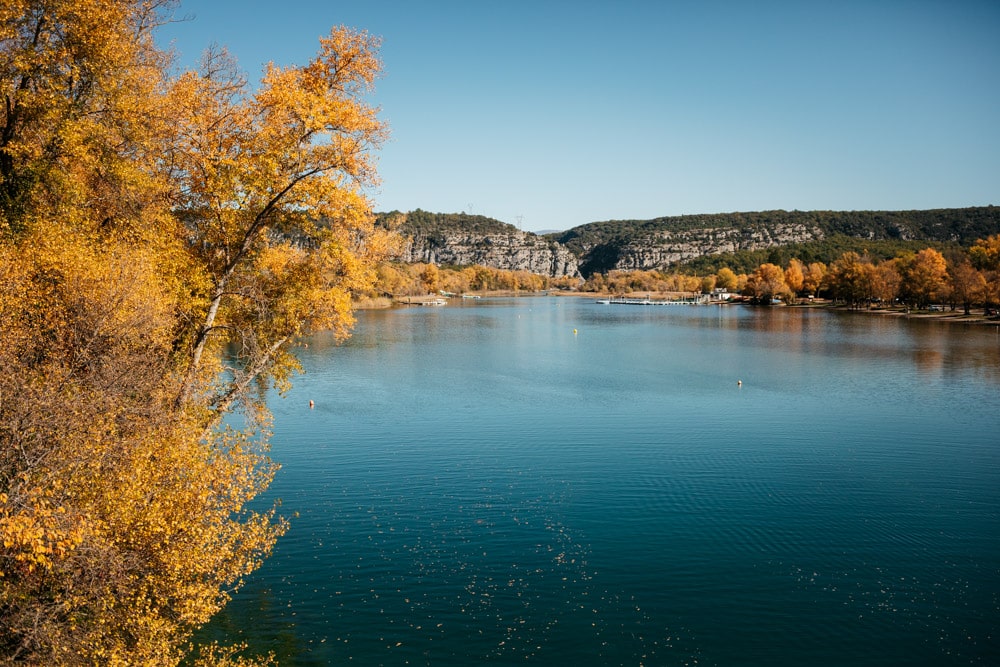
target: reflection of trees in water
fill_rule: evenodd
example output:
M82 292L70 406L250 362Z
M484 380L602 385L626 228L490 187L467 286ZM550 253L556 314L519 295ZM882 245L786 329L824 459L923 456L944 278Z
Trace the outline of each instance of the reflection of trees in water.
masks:
M920 373L926 375L933 374L938 375L944 366L944 356L940 350L924 348L915 350L913 354L913 360L916 367Z
M989 380L1000 381L1000 328L991 325L950 323L921 320L910 320L899 323L911 328L915 345L919 346L913 352L913 362L922 375L955 376L971 370Z
M756 332L762 335L754 344L795 353L817 354L854 360L874 359L911 364L922 375L950 375L971 369L991 380L1000 380L1000 327L980 324L964 324L867 313L791 308L745 308L739 317L705 318L700 326Z

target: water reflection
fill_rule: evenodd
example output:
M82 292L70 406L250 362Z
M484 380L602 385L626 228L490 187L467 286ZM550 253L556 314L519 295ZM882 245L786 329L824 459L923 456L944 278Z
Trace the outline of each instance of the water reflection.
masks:
M709 328L718 327L758 333L753 344L792 351L857 360L894 358L902 362L913 361L924 374L962 373L973 370L995 381L1000 381L1000 326L938 322L868 313L846 312L807 308L755 308L726 305L727 316L679 319L676 323Z

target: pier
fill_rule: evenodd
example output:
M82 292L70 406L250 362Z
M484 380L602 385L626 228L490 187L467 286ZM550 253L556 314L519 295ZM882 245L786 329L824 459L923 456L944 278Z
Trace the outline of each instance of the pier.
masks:
M654 300L647 298L643 299L639 298L617 298L599 299L596 303L603 304L640 305L647 306L688 305L703 305L711 303L709 295L700 295L695 297L685 297L680 299L664 300Z

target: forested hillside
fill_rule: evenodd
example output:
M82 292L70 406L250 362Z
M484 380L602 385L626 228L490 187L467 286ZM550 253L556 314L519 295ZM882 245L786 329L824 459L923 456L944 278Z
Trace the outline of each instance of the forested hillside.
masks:
M436 233L453 232L473 233L485 235L514 233L519 231L515 226L486 216L461 213L434 213L417 209L405 214L395 211L378 215L378 221L385 226L390 226L397 222L399 232L405 235L432 235Z
M629 240L669 233L713 229L778 229L785 226L801 226L821 232L824 237L839 234L858 238L881 239L949 241L967 246L997 231L1000 221L1000 207L988 206L970 208L903 211L771 211L689 215L657 218L649 220L614 220L585 224L566 231L550 235L578 254L588 247L614 240Z
M585 275L616 269L636 270L725 265L754 266L780 248L793 247L797 256L828 263L846 251L875 252L890 256L915 244L924 247L930 244L967 246L1000 230L1000 207L987 207L914 211L773 211L666 217L649 220L618 220L591 223L548 236L566 246L579 260L581 272Z
M406 260L459 264L484 263L500 270L531 269L554 276L571 274L577 269L584 277L606 271L663 269L716 270L722 266L748 271L765 261L780 262L791 255L811 261L830 262L849 251L885 257L930 246L946 250L949 246L965 247L1000 231L1000 207L984 207L914 211L772 211L678 216L643 220L617 220L589 223L566 231L538 236L492 218L464 214L440 214L417 210L407 214L393 213L379 216L385 226L394 226L412 241Z

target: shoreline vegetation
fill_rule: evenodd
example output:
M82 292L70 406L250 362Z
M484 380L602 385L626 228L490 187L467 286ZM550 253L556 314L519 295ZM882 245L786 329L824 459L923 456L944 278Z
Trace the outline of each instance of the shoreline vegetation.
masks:
M352 296L370 289L378 265L396 252L397 235L376 226L365 190L378 182L374 159L389 129L367 97L381 73L380 39L364 31L336 26L318 40L314 57L300 65L267 66L257 82L249 78L223 46L210 46L196 70L180 71L171 54L156 47L155 29L174 21L175 2L126 0L0 2L0 129L0 514L0 663L60 667L86 665L241 667L273 665L272 656L247 654L243 643L222 645L198 631L223 609L289 528L278 499L262 497L281 465L269 457L269 391L286 392L300 367L296 342L322 330L344 340L350 333Z
M553 294L658 302L696 300L709 303L734 302L769 307L825 307L829 309L963 323L1000 323L1000 233L976 241L972 246L943 252L930 247L884 259L848 250L828 264L818 261L807 263L797 258L764 262L749 272L739 274L725 266L705 275L657 269L614 270L582 276L551 276L484 266L439 266L435 263L388 261L379 265L371 291L355 297L356 308L382 308L398 304L442 306L451 298Z
M541 290L532 292L509 290L487 290L455 295L430 294L395 297L380 297L359 299L354 306L358 310L374 310L412 306L437 306L469 299L510 298L530 298L546 296L600 300L605 299L649 300L654 302L676 300L693 296L691 292L634 292L630 293L586 292L563 290ZM722 306L752 306L764 308L807 308L846 313L898 317L909 319L962 324L976 324L1000 327L1000 316L986 316L986 308L972 308L967 316L961 308L925 309L915 309L900 305L891 307L876 306L870 307L853 307L827 299L815 298L811 299L805 298L792 303L783 303L766 306L753 304L747 299L738 295L734 298L726 300L713 300L701 305Z

